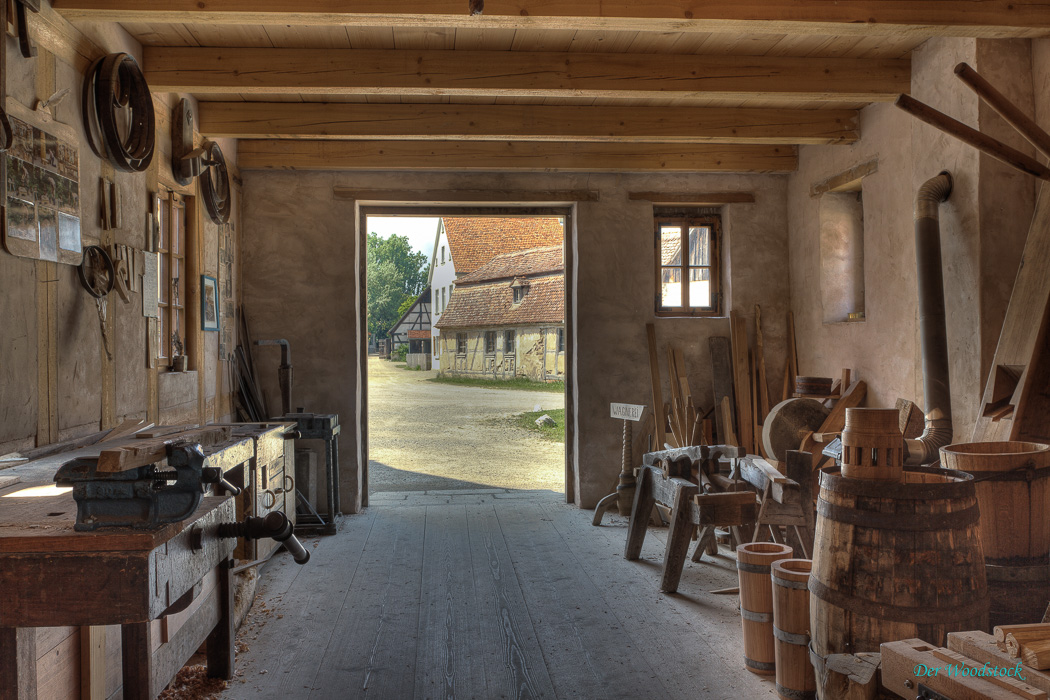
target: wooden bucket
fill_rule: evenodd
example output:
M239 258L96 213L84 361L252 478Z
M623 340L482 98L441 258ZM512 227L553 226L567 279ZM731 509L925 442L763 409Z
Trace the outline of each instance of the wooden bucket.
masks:
M775 671L775 655L773 631L773 596L771 574L771 564L775 561L793 556L793 549L787 545L764 542L752 542L740 546L736 549L744 648L744 662L747 670L760 675L772 675Z
M842 478L837 468L821 469L812 573L809 581L812 648L815 664L831 654L878 652L880 643L917 637L935 646L944 646L947 632L988 628L988 598L983 554L979 532L979 513L972 476L940 469L905 468L902 484ZM826 699L818 678L818 696Z
M976 494L982 515L980 526L990 598L990 625L1020 624L1040 621L1050 599L1050 498L1050 445L1029 442L984 442L953 444L940 449L942 466L972 474L975 478Z
M773 603L773 631L775 643L776 688L780 700L807 700L814 697L816 685L814 670L809 660L808 649L810 638L809 599L808 582L813 561L806 559L783 559L772 563Z
M899 428L899 412L895 409L847 408L842 439L843 449L841 475L847 478L895 482L899 483L903 476L904 439Z

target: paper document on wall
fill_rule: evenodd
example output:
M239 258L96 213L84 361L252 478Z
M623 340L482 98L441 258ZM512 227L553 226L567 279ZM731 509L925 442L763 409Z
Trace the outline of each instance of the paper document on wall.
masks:
M159 315L158 311L159 295L159 262L157 253L144 252L143 291L142 295L143 303L143 316L156 319Z

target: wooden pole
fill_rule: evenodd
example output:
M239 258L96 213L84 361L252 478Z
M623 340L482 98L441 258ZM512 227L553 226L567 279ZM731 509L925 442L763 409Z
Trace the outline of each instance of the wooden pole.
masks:
M984 78L965 62L960 62L954 69L956 76L976 93L984 102L990 106L1045 156L1050 157L1050 134L1039 126L1035 121L1009 100Z
M631 424L630 420L624 419L623 424L622 468L619 478L619 483L616 490L618 511L620 515L626 517L630 516L636 489L636 480L633 473L632 458L633 450Z
M1034 159L987 135L907 95L901 94L894 105L916 118L1021 171L1050 182L1050 169Z

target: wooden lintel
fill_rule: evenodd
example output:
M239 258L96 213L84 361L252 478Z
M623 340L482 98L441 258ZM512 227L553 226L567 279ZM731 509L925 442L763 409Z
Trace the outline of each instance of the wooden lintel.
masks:
M144 74L152 90L159 92L190 92L196 94L265 94L380 95L581 97L703 97L707 98L852 102L889 101L910 90L910 61L903 59L814 58L717 55L672 55L560 52L365 49L336 49L157 47L144 47Z
M788 145L654 144L561 142L421 141L241 140L237 149L240 169L355 170L524 171L630 172L652 171L673 172L791 172L797 167L797 147Z
M533 29L736 32L827 34L895 34L997 37L1047 36L1050 25L1042 0L964 0L916 1L840 0L836 2L770 2L766 0L669 0L662 2L631 0L579 0L571 3L560 0L487 0L480 15L471 15L470 4L461 0L410 0L393 3L383 0L357 0L351 3L334 3L329 0L177 0L146 2L140 0L54 0L54 7L68 19L78 21L316 25Z
M248 138L315 138L442 140L575 140L599 142L684 142L832 144L852 143L859 138L856 110L684 107L671 110L661 107L422 104L387 105L383 104L218 102L200 102L197 120L201 133L213 137Z
M551 190L547 191L485 190L458 189L454 190L395 190L361 189L336 186L334 190L335 199L346 199L365 202L382 202L444 204L448 203L461 204L484 203L523 204L536 204L567 203L583 201L593 202L600 200L600 192L596 190Z
M811 185L811 196L815 197L827 192L839 191L878 171L878 160L875 158L853 167L846 171Z
M755 203L754 192L717 192L697 193L645 192L628 192L628 199L638 201L649 201L655 204L686 204L700 206L729 204L734 203Z

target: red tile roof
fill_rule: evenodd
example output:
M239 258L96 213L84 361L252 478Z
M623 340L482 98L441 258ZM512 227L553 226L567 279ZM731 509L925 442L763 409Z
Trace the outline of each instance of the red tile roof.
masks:
M518 306L513 305L513 291L508 281L456 287L447 307L435 327L442 329L450 329L539 324L560 324L564 322L564 275L559 275L529 279L529 292Z
M443 222L458 277L471 274L497 255L542 247L561 245L564 239L564 231L560 217L444 217Z
M501 254L496 256L469 275L457 277L457 285L535 275L546 274L565 271L561 243L560 245Z
M431 330L410 330L406 333L409 339L431 339Z

